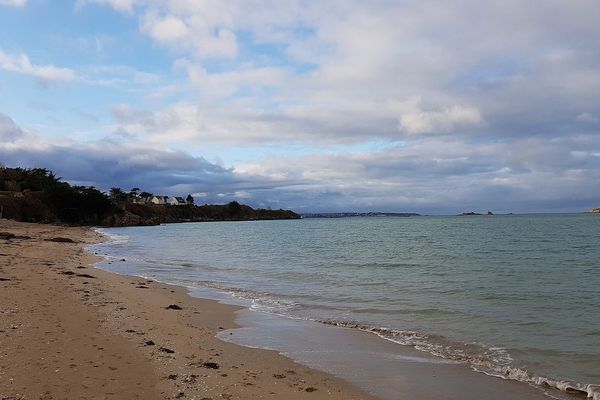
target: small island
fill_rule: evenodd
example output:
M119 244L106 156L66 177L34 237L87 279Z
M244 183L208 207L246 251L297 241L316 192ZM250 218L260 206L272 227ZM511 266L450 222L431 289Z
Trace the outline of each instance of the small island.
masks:
M472 212L464 212L458 215L461 216L477 216L484 215L484 214L471 211ZM490 211L488 211L485 215L492 216L490 215L495 215Z
M600 208L594 208L590 210L585 212L585 213L590 214L600 214Z

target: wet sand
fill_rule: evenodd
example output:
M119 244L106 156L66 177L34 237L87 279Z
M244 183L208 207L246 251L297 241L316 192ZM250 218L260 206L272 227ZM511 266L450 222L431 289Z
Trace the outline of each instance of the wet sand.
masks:
M0 399L7 399L219 399L373 399L369 394L336 377L301 365L275 352L244 347L216 339L218 332L237 327L234 321L236 307L190 297L184 289L138 278L112 274L89 266L99 259L83 250L88 245L104 239L90 229L19 223L1 220L0 228Z

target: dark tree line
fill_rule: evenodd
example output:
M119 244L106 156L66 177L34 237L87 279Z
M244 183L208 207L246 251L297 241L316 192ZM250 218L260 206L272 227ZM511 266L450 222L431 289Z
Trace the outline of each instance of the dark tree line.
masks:
M22 221L52 223L63 223L75 225L101 225L114 226L137 225L150 225L168 222L280 219L295 219L301 217L289 210L271 210L255 209L234 201L224 205L207 205L197 206L193 204L193 196L187 195L187 205L177 206L146 204L133 199L149 199L153 194L134 188L128 192L116 187L111 188L107 195L92 186L81 186L71 185L47 169L39 168L28 169L20 168L5 168L0 165L0 207L3 217Z
M0 193L2 197L3 212L5 217L38 222L61 222L69 224L96 225L100 223L108 215L118 211L112 201L99 190L92 186L72 186L50 171L42 168L27 169L19 168L0 168Z

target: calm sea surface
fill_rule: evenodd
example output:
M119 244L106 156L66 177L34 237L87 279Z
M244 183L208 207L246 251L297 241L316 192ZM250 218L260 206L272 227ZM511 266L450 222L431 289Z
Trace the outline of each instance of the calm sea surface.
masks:
M253 308L272 313L371 331L385 339L412 346L445 358L462 361L477 370L539 384L546 382L554 386L564 386L567 381L585 391L594 390L586 384L600 384L600 215L573 215L527 215L444 217L314 219L279 221L177 224L152 227L101 229L114 239L93 249L110 257L103 267L117 272L143 276L190 287L201 286L220 290L249 301Z

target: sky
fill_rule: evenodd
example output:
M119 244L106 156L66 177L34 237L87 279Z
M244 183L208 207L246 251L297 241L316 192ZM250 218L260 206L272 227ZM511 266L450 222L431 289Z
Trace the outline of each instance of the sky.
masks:
M156 194L178 196L192 194L198 204L237 201L259 207L310 212L385 211L451 214L467 211L520 212L576 212L600 206L600 4L597 0L495 1L370 0L0 0L0 163L8 167L46 167L72 184L93 185L100 189L138 187Z

